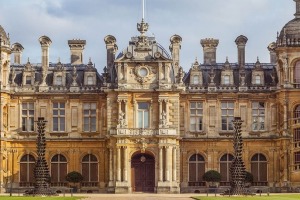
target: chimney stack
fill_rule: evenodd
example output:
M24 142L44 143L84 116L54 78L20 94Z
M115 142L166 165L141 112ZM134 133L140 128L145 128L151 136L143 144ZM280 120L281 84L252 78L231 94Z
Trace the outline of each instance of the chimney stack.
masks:
M71 56L71 65L78 65L83 63L83 51L86 44L86 40L74 39L72 40L68 40L68 44L70 48Z
M171 44L170 44L169 48L171 52L173 60L174 67L174 71L175 77L178 73L179 68L180 66L180 53L182 38L178 35L173 35L170 39Z
M276 44L275 42L271 42L273 43L269 44L268 49L270 53L270 63L272 64L276 64L277 62L277 57L275 49L276 48Z
M39 39L40 45L41 43L42 55L42 68L46 68L46 70L49 66L49 48L52 42L50 38L46 36L41 36Z
M12 52L14 55L14 63L17 64L21 64L21 56L24 49L22 45L19 43L14 43L12 46Z
M106 43L107 55L107 68L109 73L110 73L114 63L116 51L118 50L118 47L116 43L116 39L115 37L111 35L107 35L104 39L105 45Z
M248 40L248 38L242 35L241 35L236 38L235 42L237 46L238 52L238 63L240 68L244 68L245 64L245 47Z
M219 41L220 40L211 38L201 39L200 44L202 45L204 54L204 64L216 64L216 53L217 47L219 43Z

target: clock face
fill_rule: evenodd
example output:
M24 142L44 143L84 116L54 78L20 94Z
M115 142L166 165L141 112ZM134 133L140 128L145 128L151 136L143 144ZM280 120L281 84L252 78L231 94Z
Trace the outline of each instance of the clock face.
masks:
M148 74L148 70L145 68L143 67L139 69L139 72L138 72L141 77L146 77Z

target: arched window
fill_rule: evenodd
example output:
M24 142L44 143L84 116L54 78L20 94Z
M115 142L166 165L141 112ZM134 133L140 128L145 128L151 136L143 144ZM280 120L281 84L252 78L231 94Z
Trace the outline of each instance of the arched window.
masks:
M23 156L22 156L20 160L20 186L23 187L28 187L33 186L34 180L34 174L35 160L34 156L30 155L31 154L27 154Z
M203 181L202 177L205 172L205 160L203 156L199 154L195 154L191 156L189 160L189 186L204 186L205 184Z
M266 157L262 154L255 154L251 159L251 172L253 175L254 180L254 185L259 186L266 186L267 184L268 179L267 176L268 172L267 171L267 161Z
M295 128L293 131L293 140L295 148L300 147L300 128Z
M193 84L197 85L198 83L199 85L199 76L195 75L194 77L193 75Z
M228 184L229 180L229 176L230 178L229 171L230 167L233 159L234 159L234 156L231 154L227 154L223 155L220 159L220 168L221 178L221 182L227 182ZM227 184L225 183L224 183L225 185Z
M51 160L51 182L52 182L54 186L65 186L66 184L65 178L67 174L67 160L64 155L58 154L54 156L53 156Z
M294 110L294 122L295 124L300 123L300 105L296 106L296 108Z
M82 174L84 178L83 183L82 181L82 186L89 187L93 186L97 186L98 180L98 160L95 155L89 154L85 156L84 156L82 160Z
M298 61L295 66L294 71L294 78L295 80L294 79L295 83L300 83L300 61Z

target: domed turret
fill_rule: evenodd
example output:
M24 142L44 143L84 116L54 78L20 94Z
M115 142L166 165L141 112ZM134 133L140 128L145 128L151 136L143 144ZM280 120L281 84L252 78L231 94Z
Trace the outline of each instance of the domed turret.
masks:
M300 0L294 0L296 3L296 9L295 18L287 23L282 29L277 39L277 46L300 46Z

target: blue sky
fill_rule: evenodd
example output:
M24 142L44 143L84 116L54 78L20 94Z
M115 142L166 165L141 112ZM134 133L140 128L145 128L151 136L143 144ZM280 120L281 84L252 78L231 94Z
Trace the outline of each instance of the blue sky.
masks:
M246 48L246 62L256 62L257 55L262 62L269 62L269 54L267 47L271 42L276 41L277 32L290 20L294 18L295 4L294 0L162 0L146 0L146 20L150 26L148 33L149 36L155 35L156 39L165 49L169 49L169 40L172 35L177 34L183 38L181 53L181 65L186 72L197 57L199 62L203 63L203 53L200 40L206 38L215 38L220 40L217 52L217 62L225 62L227 55L230 62L237 62L236 44L234 42L237 36L244 35L249 39ZM66 41L74 38L88 40L84 52L84 63L88 62L89 56L101 72L106 63L106 53L105 44L103 40L106 35L110 34L116 37L119 52L126 47L131 37L139 34L136 29L136 23L140 22L142 17L141 0L0 0L0 23L6 31L10 33L11 43L19 42L25 47L21 62L26 63L28 56L32 63L41 63L41 52L38 38L43 35L50 37L52 41L50 49L50 62L57 62L59 57L63 63L70 63L70 52Z

